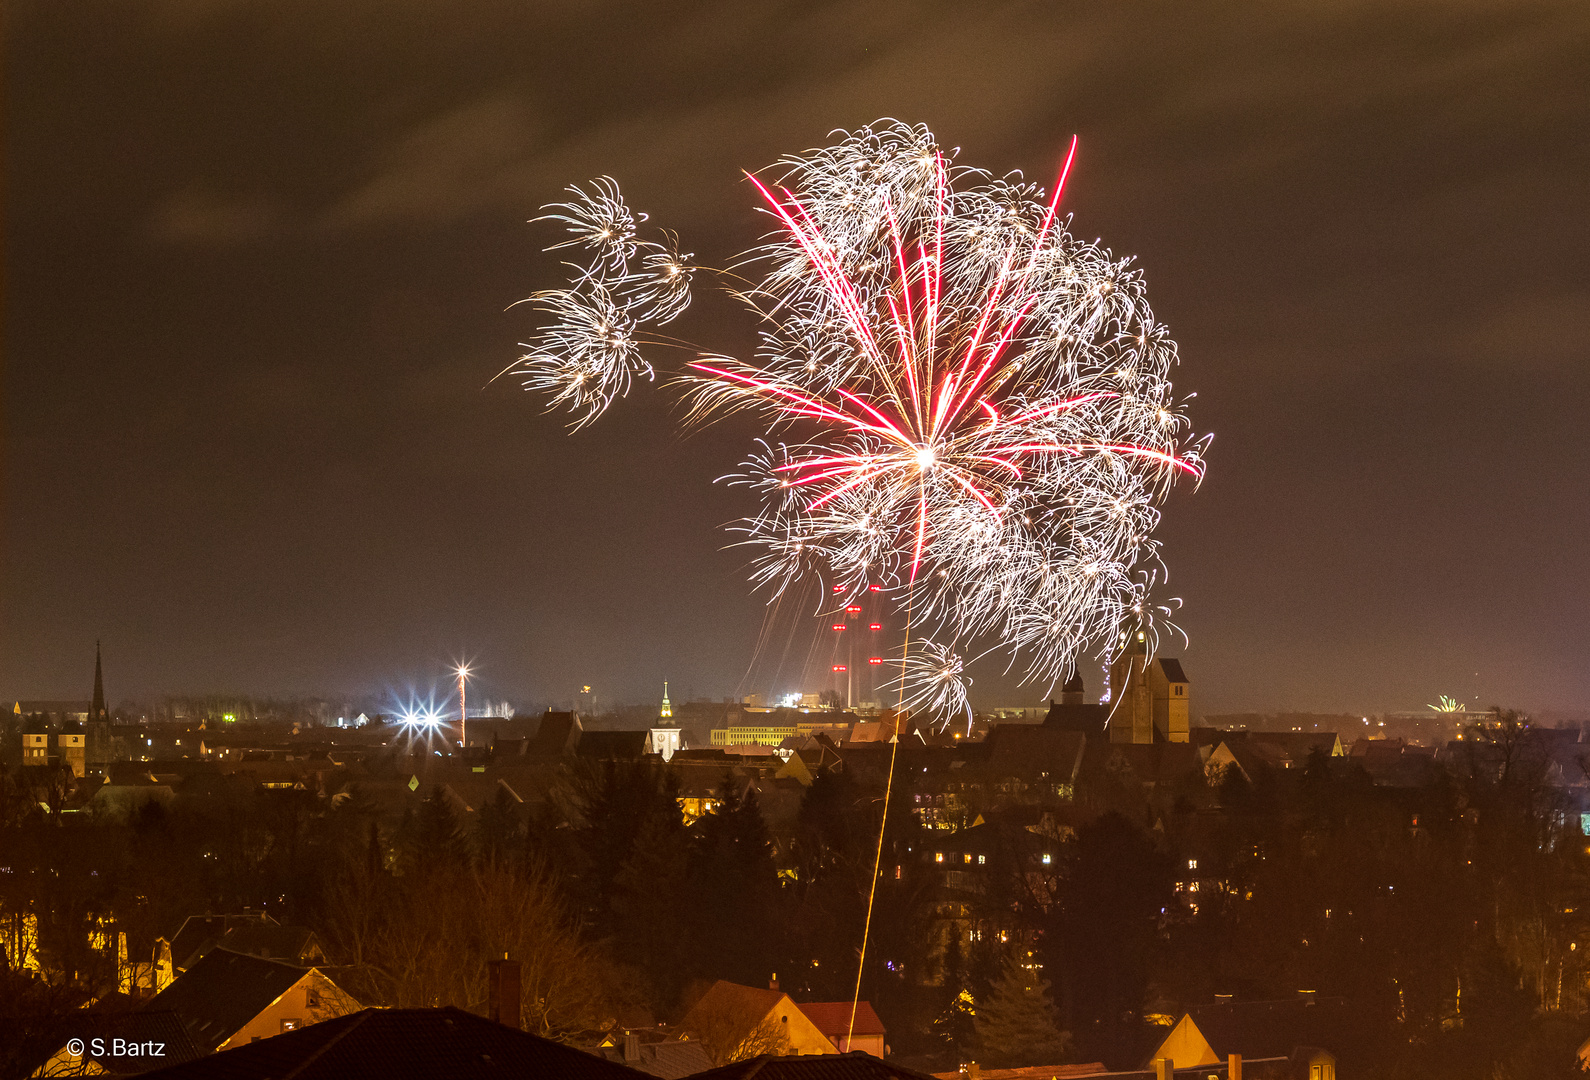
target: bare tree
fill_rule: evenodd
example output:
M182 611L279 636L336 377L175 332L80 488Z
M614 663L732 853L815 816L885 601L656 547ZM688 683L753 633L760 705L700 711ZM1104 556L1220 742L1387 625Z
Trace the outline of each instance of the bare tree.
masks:
M789 1051L788 1026L770 1015L758 1022L748 1023L744 1013L731 1010L699 1011L692 1019L695 1034L716 1066L721 1066L766 1054L781 1055Z

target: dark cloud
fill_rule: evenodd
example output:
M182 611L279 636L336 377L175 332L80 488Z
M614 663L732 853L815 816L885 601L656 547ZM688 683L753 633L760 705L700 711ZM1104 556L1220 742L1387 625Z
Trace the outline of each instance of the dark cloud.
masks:
M763 615L718 527L745 507L710 480L733 465L748 433L728 425L682 441L666 394L638 394L595 429L571 437L531 399L488 380L512 358L530 316L507 305L556 277L530 216L566 183L608 173L706 258L726 259L761 228L739 176L844 128L889 115L928 123L971 164L1047 177L1071 132L1083 139L1070 201L1077 230L1141 259L1157 309L1178 337L1199 425L1217 432L1209 482L1166 507L1165 537L1203 707L1412 708L1442 692L1566 708L1586 703L1583 565L1587 296L1590 20L1582 3L1002 4L573 4L167 0L149 4L16 4L9 16L7 242L7 536L0 683L19 695L74 692L88 640L106 636L126 692L213 686L301 689L400 682L450 654L474 651L507 693L563 697L580 680L632 697L665 676L701 693L735 693ZM683 328L694 339L737 348L748 331L726 304L705 302ZM1020 697L993 672L978 675L989 695Z

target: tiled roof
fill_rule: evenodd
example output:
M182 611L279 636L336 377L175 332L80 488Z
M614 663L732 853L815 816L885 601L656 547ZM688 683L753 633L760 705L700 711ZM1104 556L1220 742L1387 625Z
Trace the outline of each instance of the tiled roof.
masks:
M689 1011L683 1023L687 1030L694 1027L693 1018L704 1015L718 1015L742 1019L753 1025L774 1009L785 996L781 991L746 986L719 979Z
M312 956L324 956L315 933L306 927L262 924L233 927L220 939L219 946L238 953L297 964L314 962Z
M190 1061L201 1056L202 1051L195 1046L180 1018L173 1011L145 1011L97 1017L73 1031L73 1035L84 1040L89 1051L86 1057L106 1073L117 1074L141 1073L153 1068ZM159 1044L160 1056L137 1057L128 1055L93 1054L96 1038L102 1040L103 1047L108 1050L114 1049L114 1039L147 1045L151 1042Z
M1174 683L1185 683L1189 681L1186 676L1178 658L1159 658L1158 662L1167 681Z
M211 950L152 1000L145 1011L171 1011L179 1016L202 1051L212 1052L306 975L310 969L240 954L218 947Z
M597 1052L606 1060L623 1064L663 1080L679 1080L713 1068L712 1060L702 1044L696 1040L669 1039L664 1041L638 1044L637 1057L631 1060L624 1060L624 1046L601 1047Z
M369 1009L285 1033L189 1063L146 1074L150 1080L466 1080L500 1080L516 1077L556 1080L650 1080L647 1074L552 1041L501 1025L454 1007L435 1009Z
M848 1034L859 1036L886 1035L885 1027L868 1001L856 1002L853 1031L851 1023L852 1003L846 1002L797 1003L800 1009L824 1035L834 1038L841 1038Z
M547 756L556 756L573 752L582 734L582 725L574 712L556 712L549 709L543 716L530 745L530 753Z
M577 756L610 760L625 760L641 757L650 732L643 730L615 730L611 731L582 731L575 751Z
M1043 723L1045 728L1091 733L1104 732L1109 712L1109 705L1059 702L1051 701Z
M274 921L262 913L245 914L188 916L170 940L172 958L179 970L187 968L229 931L238 927L267 924L275 925Z
M1045 773L1057 780L1072 780L1078 770L1087 739L1083 732L1045 725L999 724L994 726L985 740L990 768L998 775L1026 776Z
M691 1080L810 1080L930 1080L928 1075L904 1068L863 1052L857 1051L851 1053L785 1057L763 1055L699 1074Z

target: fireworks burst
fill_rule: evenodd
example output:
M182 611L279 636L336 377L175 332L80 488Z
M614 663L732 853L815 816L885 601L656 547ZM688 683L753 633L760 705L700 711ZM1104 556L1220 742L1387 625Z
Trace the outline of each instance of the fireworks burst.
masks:
M1127 261L1071 236L1057 211L1076 142L1051 193L1021 179L953 165L925 127L883 121L820 149L782 160L777 183L752 178L777 230L742 261L763 276L738 294L762 319L761 345L750 360L703 354L684 372L695 418L746 409L761 415L769 433L732 481L756 489L763 509L737 526L756 553L752 579L775 592L815 574L832 600L846 603L877 581L896 598L914 640L902 668L902 704L945 714L959 711L966 695L959 652L991 642L1030 680L1054 682L1091 648L1109 652L1119 627L1150 607L1146 591L1158 578L1157 505L1177 476L1201 480L1206 440L1196 440L1170 382L1176 348L1147 305L1141 275ZM689 257L635 240L635 220L610 180L549 211L593 256L569 289L535 297L555 319L521 366L527 382L593 418L642 371L635 327L672 318L688 303Z
M576 185L567 188L574 201L549 205L540 220L562 221L570 238L546 250L583 249L589 254L587 263L565 263L576 272L570 288L537 292L528 301L550 319L509 372L521 375L524 388L548 393L551 408L565 407L579 415L572 426L579 429L602 414L614 399L626 395L635 377L653 378L654 368L640 353L644 329L673 321L690 303L691 256L679 250L676 236L664 232L662 241L639 240L637 229L647 216L630 211L613 179L605 177L592 181L589 192Z
M908 645L897 659L902 671L902 684L907 694L900 703L901 708L915 717L925 717L934 722L947 725L953 718L964 717L969 729L973 716L968 696L971 679L964 674L965 663L962 657L949 648L932 640Z

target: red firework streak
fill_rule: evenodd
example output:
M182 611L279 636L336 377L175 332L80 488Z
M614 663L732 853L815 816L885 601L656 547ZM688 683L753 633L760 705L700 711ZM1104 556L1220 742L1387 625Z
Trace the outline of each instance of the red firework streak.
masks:
M690 366L713 381L747 391L785 417L810 418L881 448L809 455L776 467L784 487L811 489L804 508L809 513L868 482L915 489L913 512L914 522L910 579L915 580L929 542L930 503L935 489L964 492L998 522L1005 487L1020 481L1033 459L1045 455L1119 454L1201 476L1201 463L1164 449L1130 442L1063 442L1031 437L1033 423L1119 394L1099 390L1027 407L1009 406L1010 366L1001 364L1041 296L1029 287L1039 256L1051 235L1062 193L1076 154L1077 140L1073 138L1045 214L1027 252L1012 244L1004 253L998 274L975 309L975 320L961 318L944 333L944 248L950 184L942 155L936 156L934 210L913 245L902 240L893 209L886 210L893 256L887 312L876 329L835 245L826 238L798 194L782 186L775 193L751 175L750 179L807 260L860 350L880 392L868 396L840 385L824 396L757 371L738 371L700 360Z

